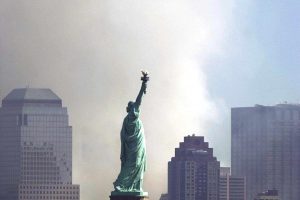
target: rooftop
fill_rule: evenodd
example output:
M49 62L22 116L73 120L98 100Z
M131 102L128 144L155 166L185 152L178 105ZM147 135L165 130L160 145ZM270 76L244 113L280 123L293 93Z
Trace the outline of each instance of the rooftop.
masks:
M3 105L21 104L28 103L50 103L61 104L61 100L51 89L41 88L18 88L13 90L2 100Z

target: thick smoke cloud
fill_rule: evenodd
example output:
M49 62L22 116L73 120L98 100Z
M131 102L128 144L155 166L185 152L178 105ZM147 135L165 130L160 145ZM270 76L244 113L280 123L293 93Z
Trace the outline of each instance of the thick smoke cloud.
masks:
M46 0L42 1L28 0L24 1L2 0L0 4L0 97L2 98L12 89L18 87L27 87L50 88L63 99L64 106L68 107L74 138L73 158L74 182L81 184L81 196L83 200L107 199L112 188L112 184L119 171L119 134L127 102L136 98L140 85L140 69L144 68L150 71L151 80L149 83L148 92L142 103L142 116L147 140L148 168L145 179L145 190L151 194L151 199L158 199L160 194L167 191L167 162L173 154L175 148L185 135L195 133L203 135L211 122L218 118L218 111L214 102L210 99L202 69L208 57L222 50L222 44L233 6L233 2L207 1L154 0L150 1L90 0Z

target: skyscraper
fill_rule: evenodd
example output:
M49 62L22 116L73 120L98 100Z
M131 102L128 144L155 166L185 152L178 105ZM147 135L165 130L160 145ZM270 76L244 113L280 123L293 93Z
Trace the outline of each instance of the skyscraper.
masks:
M279 195L281 199L295 200L299 200L300 184L300 105L286 104L279 104L274 106L264 106L258 105L251 107L232 108L231 119L232 143L232 174L239 176L246 176L247 194L247 199L253 199L259 192L275 188L279 190Z
M219 192L219 200L246 200L246 190L245 177L240 177L232 176L229 167L221 167L220 170L220 177Z
M218 200L219 196L219 182L220 164L217 160L213 155L213 149L209 147L208 143L204 141L204 137L203 137L193 135L191 136L184 137L184 142L181 142L179 148L175 148L175 155L168 164L168 195L169 199L174 200Z
M72 128L68 122L67 108L62 107L62 100L49 89L39 89L25 88L23 89L15 89L8 94L2 101L2 106L0 109L0 199L11 200L56 199L79 199L79 185L72 185Z

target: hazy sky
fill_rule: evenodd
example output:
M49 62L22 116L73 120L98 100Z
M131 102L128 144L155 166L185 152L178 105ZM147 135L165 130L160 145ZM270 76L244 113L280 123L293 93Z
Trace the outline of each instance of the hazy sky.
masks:
M185 135L192 134L203 135L213 148L218 159L224 165L230 165L230 107L241 106L251 106L257 103L271 105L282 101L299 102L298 88L300 56L300 4L297 0L292 1L266 0L262 1L234 0L223 1L175 0L128 1L106 0L42 0L0 0L0 97L2 98L12 89L18 87L49 87L62 98L64 106L68 107L74 138L73 159L74 183L81 184L81 194L82 200L108 199L112 184L119 172L119 134L127 102L136 98L140 85L140 68L149 69L151 79L149 83L148 92L143 101L141 116L144 124L147 141L148 165L145 180L145 190L149 192L152 200L158 199L161 193L167 191L167 163L174 154L174 149Z

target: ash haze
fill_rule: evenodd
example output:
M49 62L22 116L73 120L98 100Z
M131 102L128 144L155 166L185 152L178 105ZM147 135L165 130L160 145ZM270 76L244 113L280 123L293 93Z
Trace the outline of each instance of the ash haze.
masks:
M1 19L0 24L0 69L1 99L13 88L26 86L42 88L50 88L63 99L63 104L68 107L74 137L73 154L74 183L81 184L81 200L108 199L114 181L119 172L119 160L120 146L119 135L123 118L126 114L127 101L135 99L140 87L140 69L144 68L150 71L150 80L147 94L143 99L141 116L144 124L147 144L148 169L146 173L144 189L151 195L151 199L158 199L161 193L167 191L167 163L174 154L174 149L185 135L194 133L205 135L209 124L218 117L217 107L210 98L206 86L205 77L201 69L208 55L219 51L233 5L230 1L222 3L218 1L158 1L120 1L110 0L62 1L58 0L40 1L31 0L23 1L2 0L0 4ZM217 134L209 138L218 138Z
M266 1L228 0L224 1L176 0L127 1L113 0L42 0L0 0L0 97L3 98L12 88L25 87L50 88L63 99L63 104L69 109L70 123L73 127L73 159L74 183L81 184L81 200L107 199L112 189L112 184L119 172L119 160L120 146L119 135L123 119L126 114L126 105L129 100L134 100L140 87L140 69L144 68L150 71L150 80L147 94L143 99L141 117L143 121L147 140L148 166L145 179L145 190L149 192L151 199L158 199L160 194L167 191L167 162L174 154L174 149L185 135L194 133L204 136L214 149L217 157L223 165L230 165L229 106L250 105L261 102L270 103L285 94L271 87L272 83L277 83L276 75L284 71L281 65L273 65L274 76L268 71L275 62L271 62L276 55L276 63L283 63L287 59L292 72L284 74L286 83L283 87L292 92L296 91L287 80L297 80L297 70L295 66L299 63L299 28L294 28L299 21L299 12L288 12L299 9L299 3L288 2L281 12L281 1ZM285 33L284 37L279 46L274 45L270 30ZM293 19L295 23L284 23L287 34L280 27L282 23L274 23L279 16L286 20ZM284 47L292 54L285 54L286 59L277 55L275 50ZM269 97L262 97L262 92L268 92ZM264 84L265 76L270 84ZM296 96L286 95L292 100ZM298 34L290 35L294 30ZM288 48L291 43L293 48Z

